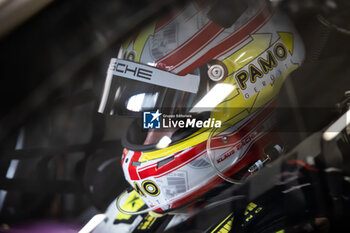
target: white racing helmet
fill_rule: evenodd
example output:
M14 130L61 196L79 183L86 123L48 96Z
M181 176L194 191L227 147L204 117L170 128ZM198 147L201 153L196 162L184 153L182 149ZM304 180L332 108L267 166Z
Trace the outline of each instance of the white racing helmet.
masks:
M274 128L271 110L275 103L275 98L288 74L300 66L304 58L304 49L301 39L288 18L283 13L276 11L265 1L250 0L246 1L221 1L205 3L196 1L157 20L133 36L122 45L118 57L112 59L108 71L99 111L107 114L137 117L135 122L131 125L122 141L125 148L122 157L121 164L126 179L149 208L132 213L136 214L151 210L162 213L172 211L190 203L218 187L225 181L237 182L248 174L248 168L265 157L264 148L273 142L279 142L278 134L271 132Z

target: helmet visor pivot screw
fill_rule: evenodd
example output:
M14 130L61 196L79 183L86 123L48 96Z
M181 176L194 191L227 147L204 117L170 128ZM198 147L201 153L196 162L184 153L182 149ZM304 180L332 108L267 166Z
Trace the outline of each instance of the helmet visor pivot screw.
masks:
M225 71L223 66L218 64L216 64L211 66L210 66L208 70L208 75L211 80L216 82L222 80L224 77Z

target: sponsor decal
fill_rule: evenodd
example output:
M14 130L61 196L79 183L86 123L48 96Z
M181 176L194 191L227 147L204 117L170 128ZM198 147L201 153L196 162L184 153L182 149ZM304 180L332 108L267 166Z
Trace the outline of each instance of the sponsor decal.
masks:
M282 41L281 37L275 43L259 56L251 62L234 74L234 77L245 99L248 99L253 96L260 91L265 87L269 85L273 86L276 80L282 76L288 69L294 65L292 58L293 50L292 45L286 46ZM293 37L291 34L289 39L293 44ZM283 35L287 33L279 33Z
M164 128L162 129L179 128L220 128L223 122L214 118L209 118L205 120L193 118L192 115L183 114L179 114L169 115L160 113L158 109L156 112L143 112L143 129L157 129Z
M155 217L153 217L148 214L147 214L137 228L137 230L143 231L147 231L146 232L152 228L152 226L158 225L156 224L154 225L155 221L156 223L157 218Z
M145 192L151 196L158 196L160 192L158 187L155 182L154 182L150 180L147 180L142 182L142 187L145 191Z
M160 119L162 114L161 114L158 109L156 112L143 112L143 128L146 129L160 129L161 127L161 119Z
M140 187L137 182L134 182L134 190L141 196L146 197L146 196Z
M188 74L184 76L182 76L159 69L146 65L127 60L112 58L107 72L108 76L115 76L115 78L123 78L130 79L159 86L178 90L193 93L197 93L199 85L200 79L199 75ZM109 86L111 81L106 79L106 85Z
M215 127L216 128L220 128L221 126L221 121L217 120L214 119L216 118L210 118L204 121L202 120L198 120L194 118L180 119L180 120L169 118L168 119L164 118L163 119L163 128L211 128Z
M217 159L217 162L218 164L224 161L228 158L232 156L234 154L239 151L243 148L248 144L252 142L262 131L263 133L264 127L262 126L255 131L254 131L247 136L243 138L229 151L228 151L222 155Z
M124 61L116 61L114 64L113 62L111 66L110 70L111 68L118 76L118 74L122 76L126 75L130 75L132 77L137 78L141 78L150 80L152 76L153 72L153 71L144 67L140 67L136 64L130 63L132 64L129 64Z
M160 192L159 188L158 187L155 182L154 182L150 180L146 180L142 182L141 186L141 188L137 182L134 182L134 189L138 194L139 195L143 197L146 197L145 193L146 193L151 196L158 196Z

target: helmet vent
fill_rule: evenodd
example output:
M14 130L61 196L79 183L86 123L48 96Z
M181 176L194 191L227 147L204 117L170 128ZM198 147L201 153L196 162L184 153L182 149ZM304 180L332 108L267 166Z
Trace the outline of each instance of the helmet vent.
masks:
M189 165L194 168L205 168L210 166L209 162L205 159L204 158L201 158L197 159L191 162Z
M133 161L132 164L132 166L140 166L141 164L141 162L139 162Z
M158 161L157 168L159 168L172 161L173 159L174 161L174 156L170 157L160 161L159 163Z

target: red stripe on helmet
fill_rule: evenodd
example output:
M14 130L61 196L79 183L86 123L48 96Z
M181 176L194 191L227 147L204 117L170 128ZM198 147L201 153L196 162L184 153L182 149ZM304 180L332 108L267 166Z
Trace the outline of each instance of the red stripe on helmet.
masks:
M163 27L167 25L174 19L183 12L184 8L183 7L180 9L178 9L169 13L167 16L162 18L158 21L157 22L155 27L155 31L157 32L163 28Z
M184 42L178 47L171 51L167 54L161 58L156 61L156 62L158 65L159 63L158 68L163 68L163 65L162 60L163 60L180 50L185 46L194 38L200 33L208 27L209 23L208 21L202 28L196 32Z
M176 154L173 160L166 164L161 167L157 168L157 163L153 164L153 165L139 171L138 172L141 179L144 179L149 177L153 177L158 178L170 173L174 170L178 169L186 165L202 155L206 152L206 141L205 141L191 148L185 153L180 153ZM230 137L227 144L231 144L233 146L237 144L245 135L256 127L262 122L263 122L270 116L271 112L270 108L266 108L259 112L257 116L251 119L242 127L241 127L234 132L234 137ZM227 145L223 145L221 137L212 139L213 143L211 148L216 149L222 147L227 147Z
M230 52L233 48L237 47L242 43L249 38L249 34L255 33L257 31L266 23L271 16L271 12L269 7L266 7L262 10L247 23L241 27L225 40L218 45L212 48L206 53L194 62L179 72L177 73L180 75L184 75L192 71L201 65L220 55L223 55L223 52Z
M199 48L198 48L196 52L195 52L191 55L184 59L179 63L175 66L174 65L170 71L176 70L175 69L183 64L192 58L196 55L201 52L201 49L205 47L209 44L221 34L224 30L224 28L220 28L222 29L220 30L209 40L205 43Z
M262 10L262 13L265 13L265 19L264 17L263 19L264 15L261 15L260 21L261 20L263 20L260 25L251 32L250 31L250 35L245 38L236 45L234 45L221 52L221 53L215 56L214 58L218 58L225 55L225 54L229 53L233 49L238 46L243 42L247 40L250 36L252 34L256 32L262 28L267 22L271 17L272 15L273 14L269 11L268 10L269 8ZM229 39L232 37L230 36L226 38Z
M270 108L266 108L257 114L257 116L249 120L245 126L233 132L228 134L224 134L213 137L212 142L212 146L215 147L222 145L222 137L227 136L228 136L228 140L226 144L232 144L237 142L241 139L245 137L245 135L251 131L256 127L266 120L272 115Z
M190 150L185 153L183 153L179 156L175 156L174 160L158 168L156 164L154 166L138 172L141 179L144 179L148 177L160 175L164 175L168 173L173 169L177 167L181 167L185 165L189 162L201 155L200 154L205 148L205 143L202 143L190 149Z
M273 141L279 143L280 139L277 133L268 133L259 139L249 147L243 156L245 159L240 160L229 170L225 172L225 175L230 176L238 172L242 169L248 165L253 163L259 159L261 159L264 154L263 151L264 147L265 147ZM209 191L222 182L223 182L223 179L217 176L209 180L207 184L202 186L198 189L193 190L193 191L184 197L177 200L172 203L172 208L176 208L189 202Z
M237 146L241 141L246 139L250 135L246 133L252 131L255 126L257 130L259 128L259 124L249 124L244 128L239 132L235 131L240 134L242 135L238 137L234 137L232 141L230 141L230 146L229 150L231 150ZM199 144L200 148L204 150L201 152L194 157L187 161L182 163L174 168L169 168L172 170L169 170L164 173L154 177L154 178L158 178L166 175L174 171L175 170L180 168L186 165L201 156L206 152L207 152L206 147L206 142L202 142L204 143ZM214 142L211 146L212 150L213 150L224 148L229 146L225 143L224 145L222 142L221 137L219 139L215 139L213 140ZM266 120L270 116L265 116L265 117L262 121L262 122ZM249 143L251 145L254 141L250 142ZM250 129L251 130L246 129L244 129L249 127ZM245 155L241 155L242 158Z
M129 160L128 171L129 175L131 180L140 180L140 179L139 175L138 177L137 166L132 165L132 162L138 162L140 157L141 157L142 153L143 152L134 152L134 153L131 157L130 162Z
M179 49L175 51L170 55L166 55L167 57L162 58L157 61L156 60L157 66L157 68L161 68L169 70L197 51L201 48L203 44L212 39L213 36L217 34L221 29L222 31L222 27L212 22L210 22L204 26L201 31L182 44L182 47L179 47Z

